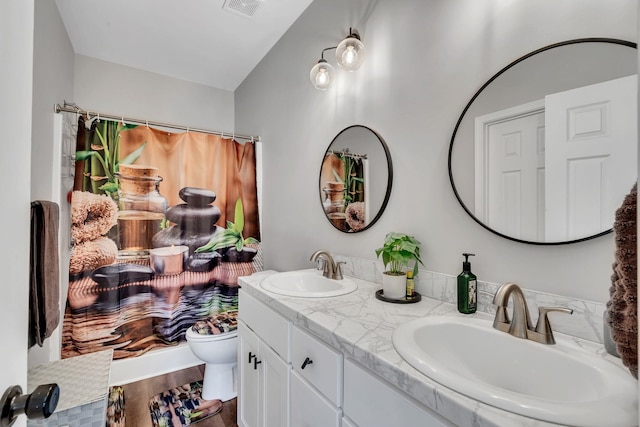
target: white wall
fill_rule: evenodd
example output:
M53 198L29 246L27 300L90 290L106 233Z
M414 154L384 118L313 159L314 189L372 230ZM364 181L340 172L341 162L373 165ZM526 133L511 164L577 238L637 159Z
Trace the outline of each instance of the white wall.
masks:
M0 325L0 339L2 343L2 359L3 367L0 371L0 392L4 393L7 388L19 384L26 391L27 379L27 323L29 252L30 185L31 128L32 108L32 85L34 0L9 0L0 2L0 82L0 128L2 132L0 140L3 150L0 160L0 192L4 201L0 216L0 221L4 226L3 243L0 247L0 268L2 275L0 282ZM26 426L26 420L24 416L15 423L16 427Z
M53 140L54 130L54 104L73 99L73 72L74 52L59 14L54 2L47 0L35 0L33 63L33 111L32 134L32 152L38 154L31 157L31 200L49 200L58 202L60 206L60 247L69 248L69 207L64 196L65 191L57 190L60 180L53 180L53 176L60 177L60 147L55 145ZM60 256L61 262L61 282L60 291L61 319L60 324L49 339L45 340L42 348L36 345L29 349L29 367L47 363L60 358L60 340L64 307L66 302L68 269L68 256L63 252Z
M459 206L450 187L447 170L448 144L457 118L470 97L495 72L525 53L555 42L582 37L609 37L637 41L637 2L633 0L588 0L559 2L555 0L392 0L366 1L323 0L314 2L236 91L236 128L264 138L263 243L266 269L286 270L312 266L307 259L319 247L338 253L371 259L388 231L413 233L422 243L426 269L454 275L461 270L461 252L474 252L473 271L483 280L500 283L512 280L527 288L601 302L607 301L614 247L612 235L569 246L532 246L505 240L481 228ZM390 201L382 218L370 230L349 236L333 228L324 216L317 197L317 179L324 150L342 128L358 123L376 129L389 145L394 166L394 182ZM350 25L360 31L367 50L367 61L353 74L338 71L337 85L325 92L314 90L307 77L322 49L336 44L347 33Z
M134 118L211 130L234 131L234 96L231 92L128 67L87 57L82 55L75 55L74 100L82 109L126 116Z

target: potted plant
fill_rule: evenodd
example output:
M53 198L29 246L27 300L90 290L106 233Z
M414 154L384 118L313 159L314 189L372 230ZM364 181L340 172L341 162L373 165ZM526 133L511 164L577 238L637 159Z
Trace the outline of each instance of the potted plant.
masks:
M390 232L385 237L384 244L382 247L375 250L377 257L381 255L384 266L389 269L383 273L383 295L388 298L395 299L403 299L406 295L406 273L405 268L408 267L410 262L414 261L413 275L417 277L418 269L418 263L423 265L420 256L420 242L412 236L406 234L394 232Z
M196 249L195 253L218 251L223 256L223 260L227 262L248 262L252 260L257 253L256 249L246 246L248 244L259 244L258 240L252 237L243 238L244 218L242 200L238 198L235 207L234 218L235 224L227 220L227 228L215 233L211 239L207 244Z

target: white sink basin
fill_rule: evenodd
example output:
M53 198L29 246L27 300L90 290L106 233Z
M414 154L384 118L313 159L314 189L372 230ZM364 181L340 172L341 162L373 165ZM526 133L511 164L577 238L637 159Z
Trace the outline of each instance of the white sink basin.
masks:
M346 277L340 280L329 279L322 276L322 272L315 269L292 271L274 274L262 280L260 285L263 289L277 294L289 296L311 298L340 296L357 290L357 284L352 280Z
M492 328L492 321L477 318L434 316L411 321L397 328L392 335L394 347L409 364L438 383L474 399L505 410L541 420L577 426L636 426L638 421L638 405L637 382L626 369L556 337L558 344L546 345L518 338Z

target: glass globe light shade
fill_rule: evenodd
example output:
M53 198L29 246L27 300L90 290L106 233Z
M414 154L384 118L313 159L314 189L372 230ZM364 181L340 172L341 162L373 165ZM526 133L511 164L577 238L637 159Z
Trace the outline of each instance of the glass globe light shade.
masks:
M335 77L335 70L332 65L322 58L318 63L313 66L310 72L310 80L316 89L321 90L325 90L330 87Z
M363 44L355 34L351 34L341 41L336 48L336 59L339 66L343 69L350 71L358 69L364 60L365 56L365 50Z

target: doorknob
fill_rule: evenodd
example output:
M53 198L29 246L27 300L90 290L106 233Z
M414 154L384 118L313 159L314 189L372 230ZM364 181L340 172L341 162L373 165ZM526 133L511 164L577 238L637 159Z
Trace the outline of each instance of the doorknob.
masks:
M53 414L58 403L60 390L58 384L47 384L38 386L31 394L22 395L22 388L18 385L12 386L5 391L0 402L0 427L8 427L14 424L17 417L22 414L26 415L28 419L34 419L47 418Z

